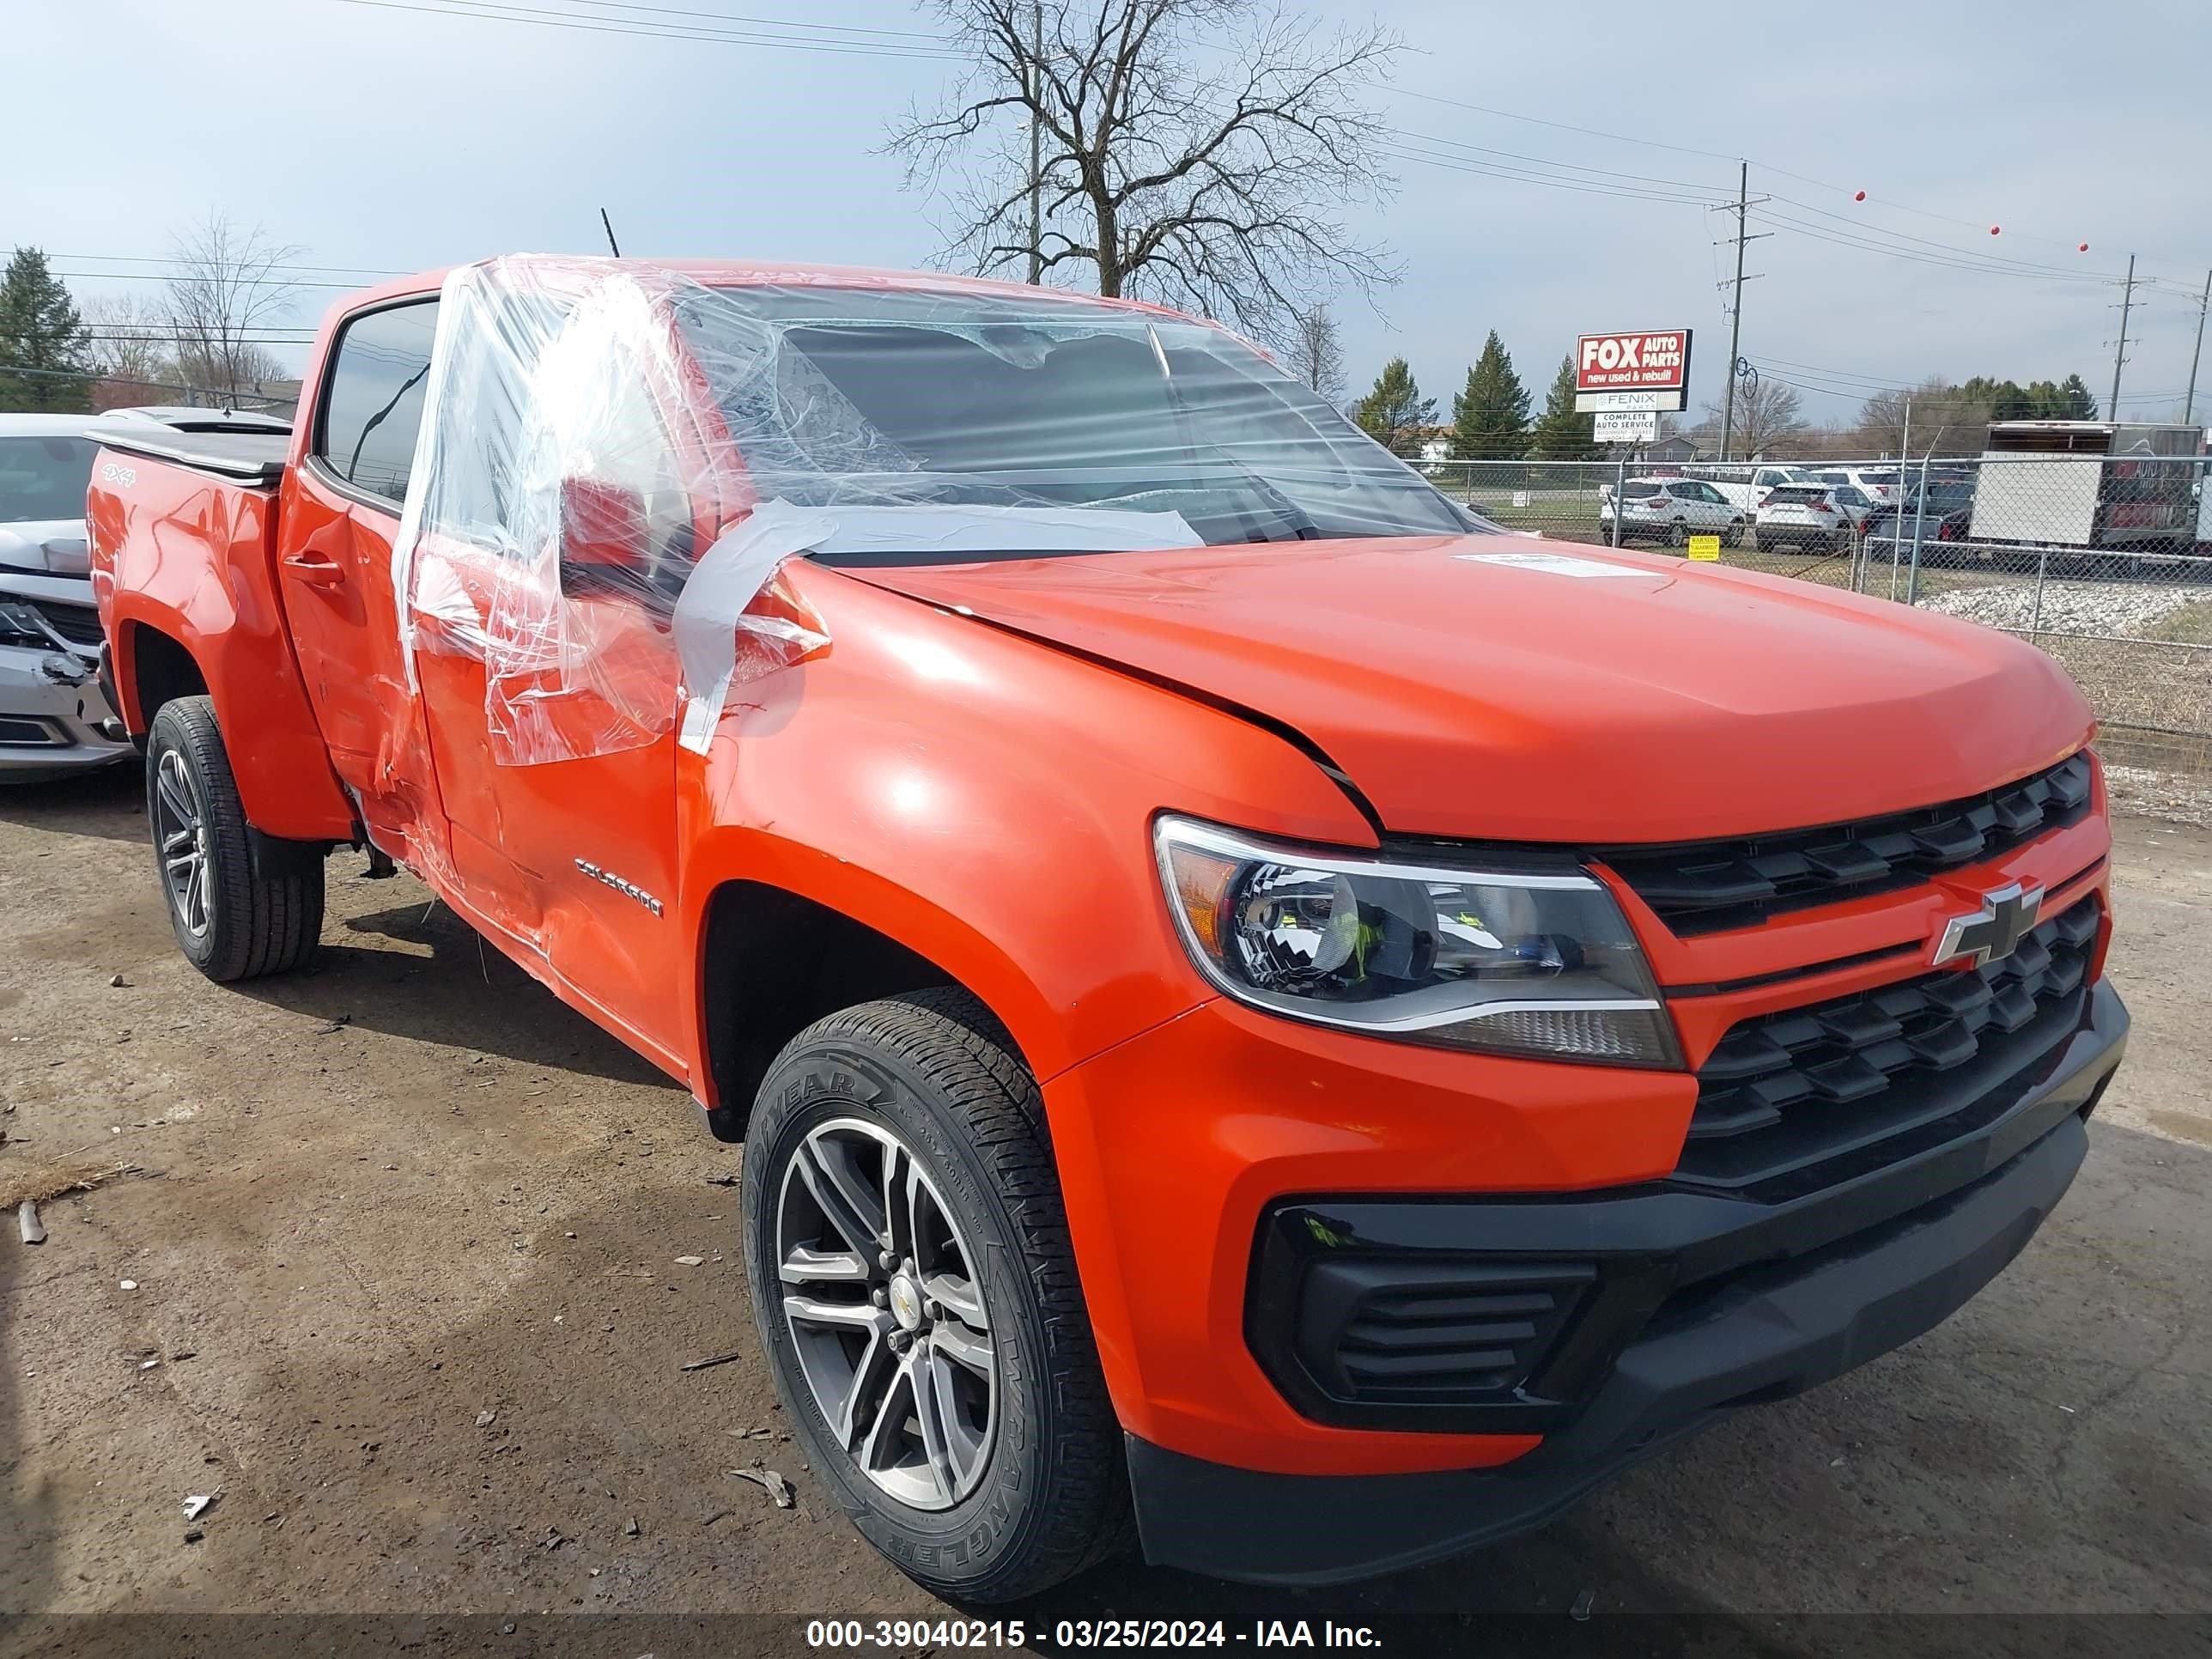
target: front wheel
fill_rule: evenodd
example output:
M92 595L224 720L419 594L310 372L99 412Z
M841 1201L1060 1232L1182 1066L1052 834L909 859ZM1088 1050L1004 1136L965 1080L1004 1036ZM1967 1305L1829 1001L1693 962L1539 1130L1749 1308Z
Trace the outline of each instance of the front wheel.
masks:
M1119 1547L1128 1513L1121 1443L1085 1313L1036 1085L997 1022L967 994L942 988L862 1005L817 1022L787 1045L759 1090L744 1164L744 1249L755 1321L776 1385L815 1468L863 1535L911 1578L946 1596L979 1602L1012 1601L1049 1588Z
M1723 545L1730 549L1735 549L1741 544L1745 532L1744 522L1739 519L1730 520L1721 538Z
M319 849L252 836L210 698L194 695L162 704L149 729L147 757L147 795L150 832L174 933L182 953L208 978L226 982L291 970L311 960L319 941L325 907L324 865Z

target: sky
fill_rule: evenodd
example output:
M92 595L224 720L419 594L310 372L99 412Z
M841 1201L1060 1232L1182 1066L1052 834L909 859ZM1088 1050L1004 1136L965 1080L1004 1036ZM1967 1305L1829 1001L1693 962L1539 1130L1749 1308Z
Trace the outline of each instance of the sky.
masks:
M1324 16L1382 22L1407 43L1374 105L1396 131L1395 151L1451 155L1450 164L1394 159L1395 199L1351 221L1405 268L1374 307L1348 295L1337 307L1356 392L1399 354L1443 410L1493 328L1538 398L1578 332L1686 326L1693 330L1692 412L1718 398L1729 356L1724 294L1734 214L1602 191L1732 197L1739 157L1749 160L1753 209L1741 349L1766 376L1797 384L1816 420L1846 422L1869 392L1932 375L2057 379L2079 371L2102 404L2110 388L2127 254L2140 256L2122 413L2136 419L2179 416L2212 246L2212 107L2204 96L2212 10L2203 0L2017 0L1999 9L1947 0L1854 3L1492 4L1485 0L1290 0ZM933 20L902 0L651 0L665 17L704 13L839 26L882 56L649 38L518 20L526 13L635 21L647 0L514 0L497 15L433 15L457 0L10 0L10 129L46 137L0 183L0 243L42 246L80 295L147 292L178 231L214 210L298 247L311 265L407 271L507 251L603 252L599 209L607 208L626 253L920 266L942 245L941 205L906 187L885 127L911 104L933 105L958 65L924 53ZM293 321L312 324L351 277L334 270L300 293ZM1543 173L1549 184L1466 170L1467 165Z

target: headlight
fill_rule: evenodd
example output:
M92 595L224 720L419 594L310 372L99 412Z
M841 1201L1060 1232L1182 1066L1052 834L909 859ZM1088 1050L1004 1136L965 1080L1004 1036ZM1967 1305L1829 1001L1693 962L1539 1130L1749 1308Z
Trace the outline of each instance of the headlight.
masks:
M1391 861L1271 842L1171 815L1155 822L1155 854L1176 925L1198 967L1216 986L1239 1000L1285 1016L1420 1043L1516 1055L1663 1067L1682 1065L1675 1036L1646 961L1609 892L1572 864L1478 868Z

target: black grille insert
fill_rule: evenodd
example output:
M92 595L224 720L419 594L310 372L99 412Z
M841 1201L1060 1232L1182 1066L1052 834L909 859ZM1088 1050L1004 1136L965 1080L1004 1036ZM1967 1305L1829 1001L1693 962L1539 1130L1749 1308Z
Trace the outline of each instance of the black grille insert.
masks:
M1313 1265L1304 1279L1297 1307L1296 1346L1306 1369L1325 1395L1345 1403L1430 1404L1510 1401L1550 1349L1596 1273L1588 1262L1413 1261L1398 1258L1355 1258Z
M2035 927L2008 957L1974 970L1944 969L1863 993L1748 1019L1733 1026L1698 1071L1699 1095L1677 1176L1731 1189L1785 1180L1842 1158L1876 1165L1917 1150L1930 1125L1942 1139L2003 1112L2030 1080L2027 1075L2080 1025L2088 960L2100 920L2100 902L2092 894Z
M64 741L49 725L39 720L21 717L0 717L0 744L16 746L40 745L51 747Z
M74 643L98 647L104 637L96 606L42 599L27 601L57 634Z
M2016 783L1970 799L1871 819L1755 837L1675 845L1597 849L1601 857L1678 936L1689 936L1759 924L1771 915L1923 884L1933 876L2002 855L2045 833L2077 822L2090 810L2091 763L2085 750Z

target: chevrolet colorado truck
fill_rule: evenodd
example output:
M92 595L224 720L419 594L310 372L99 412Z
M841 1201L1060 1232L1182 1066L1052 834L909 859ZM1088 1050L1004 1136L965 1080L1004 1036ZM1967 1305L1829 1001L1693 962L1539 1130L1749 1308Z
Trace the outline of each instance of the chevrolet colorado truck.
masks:
M296 969L315 951L328 854L408 867L501 950L692 1091L715 1135L744 1141L742 1243L758 1347L817 1476L877 1547L922 1584L979 1602L1034 1593L1136 1537L1150 1559L1246 1581L1314 1584L1414 1565L1535 1525L1604 1478L1736 1407L1792 1395L1923 1334L2006 1267L2068 1189L2128 1027L2106 976L2112 836L2088 707L2046 655L1958 620L1754 572L1510 536L1454 504L1232 334L1156 307L941 275L514 256L391 283L339 304L319 334L295 431L108 439L88 507L116 706L147 749L153 849L181 950L217 981Z

